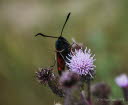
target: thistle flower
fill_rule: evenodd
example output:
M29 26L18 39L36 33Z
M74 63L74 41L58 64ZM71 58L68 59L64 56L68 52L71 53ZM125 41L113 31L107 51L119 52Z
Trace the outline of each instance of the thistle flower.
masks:
M93 102L97 105L109 105L110 103L109 97L111 92L111 89L109 85L103 82L99 83L97 83L92 86L91 89L93 96L95 96L97 99Z
M48 85L50 89L51 89L53 93L61 97L64 97L63 87L59 84L59 80L58 76L54 75L54 73L52 71L53 68L51 67L47 68L38 68L40 69L36 72L36 76L38 80L41 84Z
M121 74L120 76L116 77L115 81L118 86L123 88L124 87L128 87L128 78L126 74Z
M128 78L126 74L122 74L116 78L115 81L118 86L122 88L125 100L128 101Z
M94 59L94 57L95 55L92 56L90 48L89 51L87 48L83 51L82 47L81 49L75 50L73 53L72 51L70 55L69 53L69 57L72 59L69 59L69 62L66 62L66 63L70 70L80 75L86 76L87 75L91 76L92 78L93 76L91 72L94 71L96 66L93 64L96 59Z
M109 96L111 92L111 89L109 85L103 82L95 84L91 87L92 94L97 97L100 98L106 98L106 100Z
M62 76L60 78L60 84L65 87L68 87L69 88L73 86L77 83L79 79L79 75L73 72L68 71L64 71L66 72L63 72Z
M54 78L54 74L52 72L52 68L39 68L37 72L36 71L36 76L39 82L42 84L46 85L48 82L50 80Z

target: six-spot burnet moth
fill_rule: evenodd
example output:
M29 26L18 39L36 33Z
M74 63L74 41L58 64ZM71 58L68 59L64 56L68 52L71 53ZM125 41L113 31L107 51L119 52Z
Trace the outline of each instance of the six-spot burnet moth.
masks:
M70 44L62 35L64 28L68 20L71 13L70 12L67 16L66 21L65 21L61 31L61 33L59 37L45 35L41 33L36 34L35 36L42 35L40 36L54 38L58 38L55 44L56 50L57 64L58 73L61 75L63 73L61 72L65 70L65 62L69 62L68 61L67 57L71 50L71 45Z

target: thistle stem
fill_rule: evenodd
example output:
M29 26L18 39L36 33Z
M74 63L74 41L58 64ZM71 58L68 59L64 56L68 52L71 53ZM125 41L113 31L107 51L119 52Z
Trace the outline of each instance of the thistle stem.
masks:
M83 104L84 105L89 105L88 101L86 100L85 93L84 91L81 91L80 97Z
M126 88L123 88L124 97L125 101L128 101L128 87L124 87Z
M71 105L71 89L66 89L65 93L66 91L66 93L64 101L64 105Z
M91 85L91 81L89 79L87 82L87 98L89 105L92 105L91 98L91 90L90 89Z

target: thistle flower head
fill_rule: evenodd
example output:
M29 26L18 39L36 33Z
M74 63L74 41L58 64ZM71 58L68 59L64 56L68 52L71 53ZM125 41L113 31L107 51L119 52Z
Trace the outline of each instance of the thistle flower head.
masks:
M108 98L111 92L111 89L109 85L103 82L95 84L91 87L92 94L97 97L102 98Z
M69 88L73 86L77 83L79 79L79 75L73 72L69 71L64 71L66 72L63 72L62 76L60 78L60 84L65 87L68 87Z
M121 74L120 76L116 77L115 81L118 86L124 88L122 87L127 87L128 85L128 78L126 74Z
M36 72L36 76L39 82L43 84L47 84L49 80L53 79L54 78L54 74L52 72L52 68L38 68L40 69Z
M93 71L94 71L96 66L93 64L96 59L94 59L94 56L96 56L91 54L91 50L89 49L88 51L87 47L84 51L81 47L81 49L75 50L73 53L72 51L70 55L69 53L69 57L71 57L71 60L70 58L68 63L67 61L66 63L70 70L80 75L85 75L83 76L90 75L92 77L94 76L90 73Z

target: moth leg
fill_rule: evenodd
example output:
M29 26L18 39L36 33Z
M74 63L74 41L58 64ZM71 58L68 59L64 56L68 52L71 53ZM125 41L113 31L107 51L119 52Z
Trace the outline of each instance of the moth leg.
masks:
M58 51L57 50L55 51L60 53L64 51L66 49L62 49L64 50Z
M53 65L49 67L54 67L57 61L56 56L55 54L55 60Z

